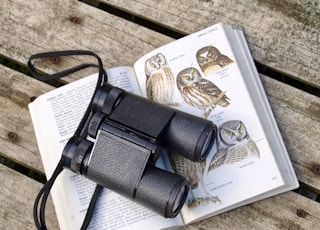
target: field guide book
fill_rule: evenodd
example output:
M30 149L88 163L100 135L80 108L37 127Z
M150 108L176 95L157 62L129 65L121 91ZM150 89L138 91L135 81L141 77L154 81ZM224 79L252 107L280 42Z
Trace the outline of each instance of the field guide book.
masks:
M217 138L206 160L202 163L194 163L173 154L163 156L157 161L157 166L184 176L189 180L191 186L187 200L181 212L176 218L166 219L131 201L105 188L98 200L89 229L166 229L186 225L253 202L297 188L298 182L287 152L250 53L242 30L238 27L221 24L217 24L156 49L137 60L133 67L123 66L106 70L109 78L109 83L168 106L211 120L218 128ZM47 177L50 178L60 158L65 144L73 134L92 96L97 78L97 73L56 89L38 97L29 107L41 156ZM94 182L65 169L55 183L51 192L61 229L79 229L82 223L95 186Z

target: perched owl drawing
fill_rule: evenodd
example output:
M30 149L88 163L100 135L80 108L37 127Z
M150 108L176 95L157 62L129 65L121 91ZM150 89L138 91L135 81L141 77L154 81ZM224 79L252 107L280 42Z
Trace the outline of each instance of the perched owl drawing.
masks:
M169 105L173 105L172 101L175 87L175 83L173 73L168 65L165 56L161 53L159 53L146 60L145 64L146 84L146 91L147 97L151 100L162 104Z
M212 72L216 71L225 67L233 62L228 56L221 54L219 50L216 47L212 46L207 46L202 48L196 53L196 57L199 65L201 69L205 76L207 76Z
M190 190L191 198L188 199L188 207L192 209L199 206L203 206L210 203L217 203L215 204L221 203L220 199L216 196L211 196L205 187L203 177L206 165L206 160L200 163L189 160L178 154L170 153L169 157L171 165L174 171L178 174L185 177L190 183ZM197 189L197 197L194 193Z
M255 142L251 139L243 122L239 120L231 120L224 123L218 128L217 139L217 151L211 160L209 165L208 172L215 170L217 168L226 164L232 164L238 162L247 158L252 157L260 158L260 154Z
M206 119L214 108L218 105L223 107L227 107L230 103L229 104L229 99L225 94L225 92L221 91L216 85L208 80L201 77L200 72L195 68L191 67L185 69L178 73L176 81L177 81L177 86L179 90L184 101L188 104L199 109L203 110L203 117Z

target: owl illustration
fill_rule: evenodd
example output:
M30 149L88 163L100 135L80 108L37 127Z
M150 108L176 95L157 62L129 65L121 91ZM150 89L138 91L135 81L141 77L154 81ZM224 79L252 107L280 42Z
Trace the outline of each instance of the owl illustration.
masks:
M221 203L220 199L216 196L211 196L205 187L203 177L206 165L206 161L200 162L202 163L192 161L183 157L183 156L174 153L170 153L169 156L170 162L174 172L186 178L190 183L190 192L191 198L189 195L188 202L188 207L193 208L205 205L211 202L214 203ZM198 196L194 195L196 189Z
M212 46L207 46L202 48L196 53L196 57L199 65L201 69L205 76L207 76L212 72L216 71L225 67L233 62L228 56L221 54L219 50L216 47Z
M221 91L217 86L208 80L201 77L200 72L195 68L191 67L181 71L177 76L177 86L179 90L184 101L188 104L199 109L203 110L203 117L207 118L213 109L218 105L223 107L227 107L230 104L228 100L230 100L225 94L225 92Z
M255 157L260 158L260 154L255 142L251 139L243 122L239 120L231 120L224 123L218 128L217 139L217 151L211 160L209 165L208 172L212 171L217 168L226 164L232 164L240 161L250 157Z
M146 84L146 91L147 97L151 100L162 104L169 105L173 105L172 101L175 87L174 76L170 68L167 63L165 56L161 53L159 53L146 60L145 64Z

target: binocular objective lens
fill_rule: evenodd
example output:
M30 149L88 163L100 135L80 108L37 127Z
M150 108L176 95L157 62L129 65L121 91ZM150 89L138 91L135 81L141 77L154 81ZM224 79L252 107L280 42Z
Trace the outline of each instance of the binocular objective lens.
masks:
M187 186L183 186L177 195L174 201L173 208L173 213L175 213L181 209L179 208L183 205L185 197L185 193L187 192L186 189L187 191Z

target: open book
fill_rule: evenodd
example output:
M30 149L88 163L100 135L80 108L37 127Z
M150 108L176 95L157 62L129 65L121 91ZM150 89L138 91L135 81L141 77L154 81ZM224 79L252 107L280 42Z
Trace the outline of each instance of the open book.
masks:
M98 202L89 229L161 229L172 228L197 221L298 187L298 182L254 64L241 28L221 24L217 24L152 51L138 60L133 67L124 66L107 70L110 84L186 112L211 120L218 128L217 140L204 163L194 163L174 154L162 156L157 162L157 166L184 176L191 182L191 188L187 200L181 212L176 218L166 219L131 201L105 188ZM47 177L51 176L60 158L65 144L73 134L91 98L97 78L96 74L58 88L39 97L33 102L29 106L43 163ZM61 229L79 229L83 221L95 184L87 179L64 169L52 188L52 196Z

